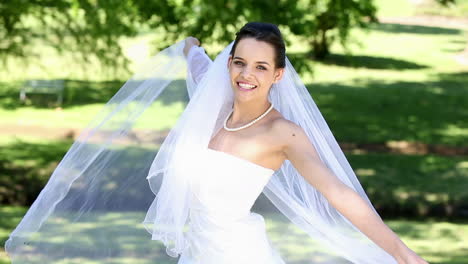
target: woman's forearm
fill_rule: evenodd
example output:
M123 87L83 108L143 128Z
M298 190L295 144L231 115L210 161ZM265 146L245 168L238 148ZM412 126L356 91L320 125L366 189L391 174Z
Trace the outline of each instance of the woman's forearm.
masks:
M372 206L355 191L343 183L322 160L319 154L303 129L298 126L280 126L281 135L294 135L285 139L284 154L305 180L326 197L330 204L367 236L370 239L396 259L399 264L428 264L407 247L391 229L383 222L378 214L373 210Z
M329 200L332 205L344 216L349 220L368 237L383 249L397 259L400 259L410 250L400 239L382 220L379 215L374 212L366 201L353 190L345 185L340 191L335 193Z
M336 209L368 237L379 246L398 260L401 256L405 256L410 251L399 238L382 220L378 214L376 214L367 201L363 199L360 195L337 178L330 169L325 166L319 159L309 158L314 155L299 155L296 157L292 156L293 164L308 182L324 195L330 203Z

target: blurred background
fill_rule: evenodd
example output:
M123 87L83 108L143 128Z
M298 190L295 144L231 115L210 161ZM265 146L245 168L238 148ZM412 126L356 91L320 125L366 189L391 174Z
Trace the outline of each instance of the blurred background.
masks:
M132 74L137 65L160 50L188 36L196 36L212 58L235 37L234 33L248 21L263 21L278 24L287 42L287 54L319 107L373 203L385 220L403 239L407 244L431 263L468 263L468 0L304 0L258 1L184 0L49 0L37 1L18 0L0 2L0 241L2 245L46 183L50 175L81 130ZM184 108L175 102L164 109L169 116L177 116ZM0 247L0 263L9 263L4 249Z

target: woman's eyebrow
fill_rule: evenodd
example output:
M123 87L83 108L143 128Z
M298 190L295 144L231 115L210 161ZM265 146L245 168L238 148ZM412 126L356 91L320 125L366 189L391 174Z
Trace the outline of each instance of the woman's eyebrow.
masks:
M267 62L263 61L258 61L255 63L262 64L266 64L270 66L271 65ZM237 57L232 58L235 59L245 60L243 58L239 57L235 56Z

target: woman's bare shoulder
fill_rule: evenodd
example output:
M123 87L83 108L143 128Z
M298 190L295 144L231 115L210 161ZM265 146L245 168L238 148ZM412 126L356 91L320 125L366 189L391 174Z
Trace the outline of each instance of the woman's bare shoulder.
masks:
M302 136L305 135L305 134L302 128L298 125L282 116L280 112L276 112L274 117L272 118L271 123L271 131L278 140L281 140L281 142L286 143L291 140Z
M280 145L283 152L287 159L292 160L298 160L304 155L312 157L318 157L317 151L311 142L307 134L303 128L297 124L283 117L279 117L272 121L272 132L275 138L275 142Z

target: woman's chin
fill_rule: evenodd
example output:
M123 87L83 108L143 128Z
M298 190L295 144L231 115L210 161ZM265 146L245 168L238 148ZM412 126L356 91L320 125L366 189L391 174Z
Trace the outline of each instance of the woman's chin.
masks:
M236 98L244 100L250 100L250 98L253 98L256 93L256 89L250 90L246 90L248 91L242 90L237 88L236 90L235 88L234 94Z

